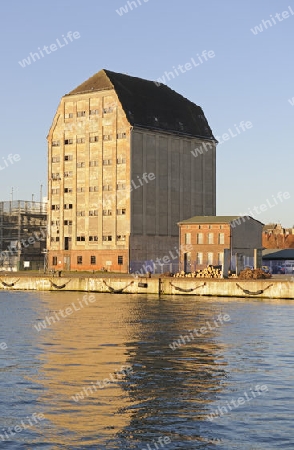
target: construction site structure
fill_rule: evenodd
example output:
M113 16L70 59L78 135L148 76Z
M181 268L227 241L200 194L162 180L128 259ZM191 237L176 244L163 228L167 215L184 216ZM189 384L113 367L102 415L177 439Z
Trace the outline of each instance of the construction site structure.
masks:
M17 200L15 201L6 201L0 202L0 270L4 271L31 270L46 270L47 259L46 246L47 224L47 202L41 202Z

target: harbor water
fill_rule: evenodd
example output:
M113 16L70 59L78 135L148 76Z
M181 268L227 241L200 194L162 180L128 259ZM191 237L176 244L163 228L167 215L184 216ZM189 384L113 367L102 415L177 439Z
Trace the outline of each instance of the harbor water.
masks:
M0 369L1 379L0 420L0 449L27 450L35 449L54 450L103 449L170 450L178 449L227 450L269 450L294 448L293 420L294 410L294 303L290 300L278 300L179 296L88 294L83 292L14 292L0 291Z

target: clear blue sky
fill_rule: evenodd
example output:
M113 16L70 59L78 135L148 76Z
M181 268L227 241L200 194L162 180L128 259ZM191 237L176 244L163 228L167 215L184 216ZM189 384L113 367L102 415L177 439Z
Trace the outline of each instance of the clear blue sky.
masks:
M213 50L216 56L167 82L169 86L202 107L215 136L220 136L242 121L250 121L253 127L217 146L217 214L230 215L245 213L257 206L255 218L265 223L270 221L279 222L288 227L294 225L293 154L293 130L294 108L287 99L294 99L294 65L293 54L294 32L294 16L289 11L289 6L294 10L294 0L241 1L229 0L135 0L139 6L119 15L115 10L127 4L127 0L67 0L42 1L38 0L1 2L1 101L1 140L0 163L1 200L10 200L12 186L15 198L39 200L40 187L43 183L43 195L47 190L47 144L46 137L61 96L68 92L102 68L154 80L181 64L185 64L204 50ZM69 31L81 33L79 38L23 68L19 63L32 52L61 40ZM250 29L284 11L288 11L289 17L274 19L277 24L254 35ZM10 153L20 155L21 160L12 164L4 161ZM289 192L290 199L275 200L279 192ZM267 204L267 211L259 211L260 204Z

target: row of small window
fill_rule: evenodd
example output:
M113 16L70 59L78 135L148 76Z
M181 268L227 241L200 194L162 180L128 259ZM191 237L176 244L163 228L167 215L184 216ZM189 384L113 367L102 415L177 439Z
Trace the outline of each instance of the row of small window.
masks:
M89 188L89 192L98 192L98 186L92 186L90 187ZM79 193L84 192L86 191L85 187L77 187L76 192ZM60 194L60 189L58 188L53 188L51 191L52 194ZM73 188L64 188L64 193L71 193L73 192Z
M107 107L102 109L103 114L108 114L113 112L114 108L112 107ZM86 115L86 111L84 110L79 110L81 111L77 111L77 117L85 117ZM92 109L90 110L89 111L89 115L97 115L99 114L99 110L97 109ZM65 119L73 118L74 117L74 113L65 113L64 116Z
M91 255L90 258L90 264L92 265L96 265L96 257L95 255ZM117 264L119 265L123 265L123 256L118 256L117 260ZM81 256L77 256L77 264L79 265L83 264L83 257ZM57 256L53 256L52 259L52 264L53 266L57 266Z
M112 236L110 235L106 235L102 236L102 241L107 242L113 241L112 240ZM76 239L77 242L84 242L86 241L86 237L83 235L81 236L77 236ZM98 236L89 236L88 239L89 242L98 242ZM126 235L117 235L117 241L126 241ZM50 240L52 242L60 242L60 237L58 236L54 237L51 237ZM71 239L69 236L68 240L71 241Z
M196 243L199 244L204 244L204 237L203 233L197 233L196 238ZM214 244L214 233L208 233L207 236L207 244ZM224 233L218 233L218 244L222 245L223 243L224 245L225 241ZM185 233L185 244L191 244L191 233Z
M120 209L117 209L117 215L125 215L126 213L126 209L124 208ZM98 210L96 209L94 210L89 210L89 216L98 216ZM103 210L102 213L104 216L108 216L112 215L112 210ZM67 210L73 209L73 204L64 204L64 209ZM51 208L51 210L60 210L60 205L52 205ZM85 211L77 211L77 216L86 216Z
M127 136L125 132L121 132L116 134L116 139L126 139ZM96 135L95 136L91 136L89 137L89 141L90 143L94 143L99 141L99 137L100 136ZM74 144L74 139L72 138L67 138L69 139L64 139L64 145L70 145ZM102 140L105 141L111 141L113 137L112 135L106 134L102 136ZM77 144L81 144L86 142L85 137L81 137L83 138L77 138L76 141ZM56 147L60 146L60 140L53 140L52 143L52 147Z
M124 183L117 183L117 190L125 190L126 188L126 184ZM103 191L111 191L112 189L112 185L103 185L102 188ZM89 188L89 192L98 192L98 186L92 186L90 187ZM58 188L52 188L51 193L54 194L60 194L60 189ZM77 193L86 192L85 187L77 187ZM71 193L73 192L73 188L69 187L68 188L64 188L64 193Z
M112 241L112 236L110 235L105 235L103 236L102 237L102 241L107 242ZM126 241L126 235L117 235L117 241ZM76 240L81 242L85 242L85 236L77 236L77 238ZM89 236L89 241L98 241L98 236Z
M223 263L223 253L218 253L217 255L217 259L215 262L214 257L214 253L210 252L208 252L205 259L204 258L204 254L200 252L196 254L196 264L201 265L205 264L206 265L212 265L216 263L219 265L222 265Z
M216 228L216 226L214 225L199 225L195 227L199 229L203 229L207 228L209 229ZM218 227L219 229L223 229L224 228L223 225L219 225Z
M102 162L103 165L112 165L112 159L103 159ZM64 157L64 161L73 161L73 155L65 155ZM126 158L117 158L117 164L125 164L126 162ZM90 167L94 166L98 166L98 162L97 160L93 160L88 162ZM54 157L52 157L52 162L55 163L59 163L60 161L60 157L58 156ZM77 162L77 167L86 167L86 166L85 162Z

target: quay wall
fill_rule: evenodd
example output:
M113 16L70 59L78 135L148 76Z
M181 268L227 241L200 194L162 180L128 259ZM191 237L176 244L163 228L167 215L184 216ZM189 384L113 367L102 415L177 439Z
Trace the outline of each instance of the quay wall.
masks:
M21 290L44 291L74 291L121 294L147 294L170 295L212 296L265 298L282 299L294 299L294 281L272 279L260 280L217 279L217 280L210 279L164 278L135 278L131 276L127 277L69 277L51 278L39 276L8 276L0 277L0 290L11 290L16 291Z

